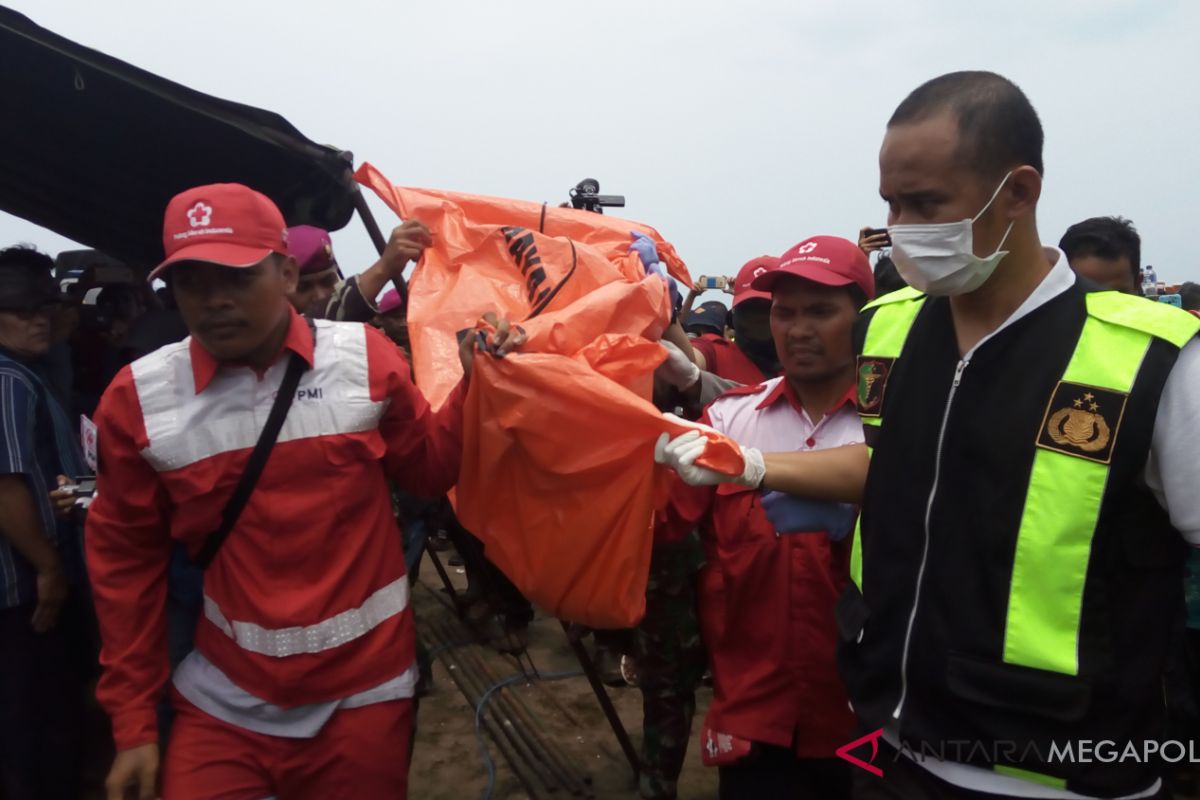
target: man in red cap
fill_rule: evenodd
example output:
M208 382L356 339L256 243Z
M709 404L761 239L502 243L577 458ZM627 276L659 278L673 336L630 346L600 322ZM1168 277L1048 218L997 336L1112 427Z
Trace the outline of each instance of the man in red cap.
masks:
M746 263L739 271L733 286L732 315L734 342L707 337L691 340L692 348L701 358L700 368L723 378L745 385L756 385L779 374L781 364L771 335L769 321L770 297L768 293L754 289L752 283L755 279L776 268L780 260L770 256L761 256Z
M364 271L343 281L328 232L315 226L299 225L288 228L288 250L298 263L300 273L297 289L288 298L297 311L315 319L328 319L351 322L370 322L377 312L374 301L389 281L403 287L403 271L408 263L417 261L425 248L431 243L431 235L425 225L415 220L409 220L394 229L380 258Z
M109 799L156 797L159 763L155 707L168 679L165 601L167 563L173 542L181 542L206 568L195 650L174 671L172 697L176 715L163 772L166 798L405 797L413 716L414 637L401 539L390 506L388 479L416 495L439 496L456 481L461 450L462 385L436 414L412 384L405 360L381 334L360 324L304 321L287 302L299 279L282 216L270 199L240 184L217 184L184 191L167 205L164 224L165 261L150 275L168 281L192 336L126 366L105 392L97 416L101 472L86 531L87 555L103 642L104 674L96 692L111 718L118 752L106 785ZM240 515L227 509L268 419L283 408L282 426ZM521 336L499 321L490 346L501 355L519 344ZM289 406L275 406L280 387L300 375L297 383ZM468 381L474 356L473 343L460 352ZM218 550L212 533L230 531Z
M715 690L700 744L705 762L720 767L720 798L799 797L832 800L849 796L848 764L835 758L835 750L851 738L854 723L836 667L834 605L848 579L849 538L856 510L851 506L807 501L774 492L766 494L751 488L717 491L712 487L691 487L676 479L667 508L659 513L659 536L672 540L699 526L708 559L699 580L700 623L711 662ZM850 240L818 235L796 245L750 282L749 289L769 299L769 328L784 374L759 385L730 390L709 406L701 421L743 444L781 450L820 450L863 441L862 426L855 408L855 362L851 332L860 308L874 295L872 273L865 255Z

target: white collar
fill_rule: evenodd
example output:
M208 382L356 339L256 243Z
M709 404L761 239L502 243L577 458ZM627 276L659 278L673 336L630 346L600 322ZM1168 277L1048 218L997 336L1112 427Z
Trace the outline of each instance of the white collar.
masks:
M1044 252L1053 267L1038 286L1014 312L994 331L979 341L962 359L968 361L978 348L1010 326L1071 288L1076 283L1076 275L1070 267L1065 253L1057 247L1044 247Z

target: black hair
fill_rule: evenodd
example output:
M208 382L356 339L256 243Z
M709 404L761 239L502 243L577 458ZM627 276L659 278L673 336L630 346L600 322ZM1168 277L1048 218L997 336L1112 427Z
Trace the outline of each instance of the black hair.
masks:
M877 297L905 288L907 284L900 275L893 261L889 256L883 255L877 261L874 268L874 278Z
M1059 245L1066 255L1069 262L1080 256L1096 256L1107 259L1116 259L1122 256L1127 257L1131 266L1135 286L1139 285L1140 269L1140 237L1132 222L1122 217L1107 216L1090 218L1070 226L1060 240Z
M1179 292L1181 300L1181 305L1184 310L1193 311L1200 310L1200 284L1193 282L1186 282L1181 285Z
M888 122L888 127L923 121L943 112L951 112L957 120L960 140L958 158L980 175L996 177L1017 166L1028 165L1044 175L1043 156L1044 134L1038 115L1026 96L1013 82L995 73L983 71L964 71L946 74L928 81L910 93L899 105Z
M869 302L866 294L861 287L854 283L851 283L844 286L852 301L856 310L860 310Z
M0 250L0 268L12 266L22 267L52 275L54 267L54 261L50 256L39 251L31 245L16 245Z

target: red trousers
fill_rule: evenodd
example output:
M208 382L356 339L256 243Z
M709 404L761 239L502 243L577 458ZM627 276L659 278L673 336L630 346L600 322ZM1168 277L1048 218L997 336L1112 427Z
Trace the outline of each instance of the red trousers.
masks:
M414 722L413 702L405 698L336 712L316 737L309 739L284 738L248 731L213 718L173 692L177 712L166 754L163 782L163 800L263 800L270 797L322 800L380 798L404 800L406 796L410 746Z

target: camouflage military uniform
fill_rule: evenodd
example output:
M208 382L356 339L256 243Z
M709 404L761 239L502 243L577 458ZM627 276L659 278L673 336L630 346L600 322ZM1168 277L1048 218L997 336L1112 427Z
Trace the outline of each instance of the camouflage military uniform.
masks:
M695 691L705 671L706 663L697 614L695 578L705 560L703 546L694 531L682 542L656 546L652 554L645 617L635 633L639 686L643 696L644 720L643 724L642 771L638 778L641 798L663 799L676 797L676 783L685 758L695 707Z

